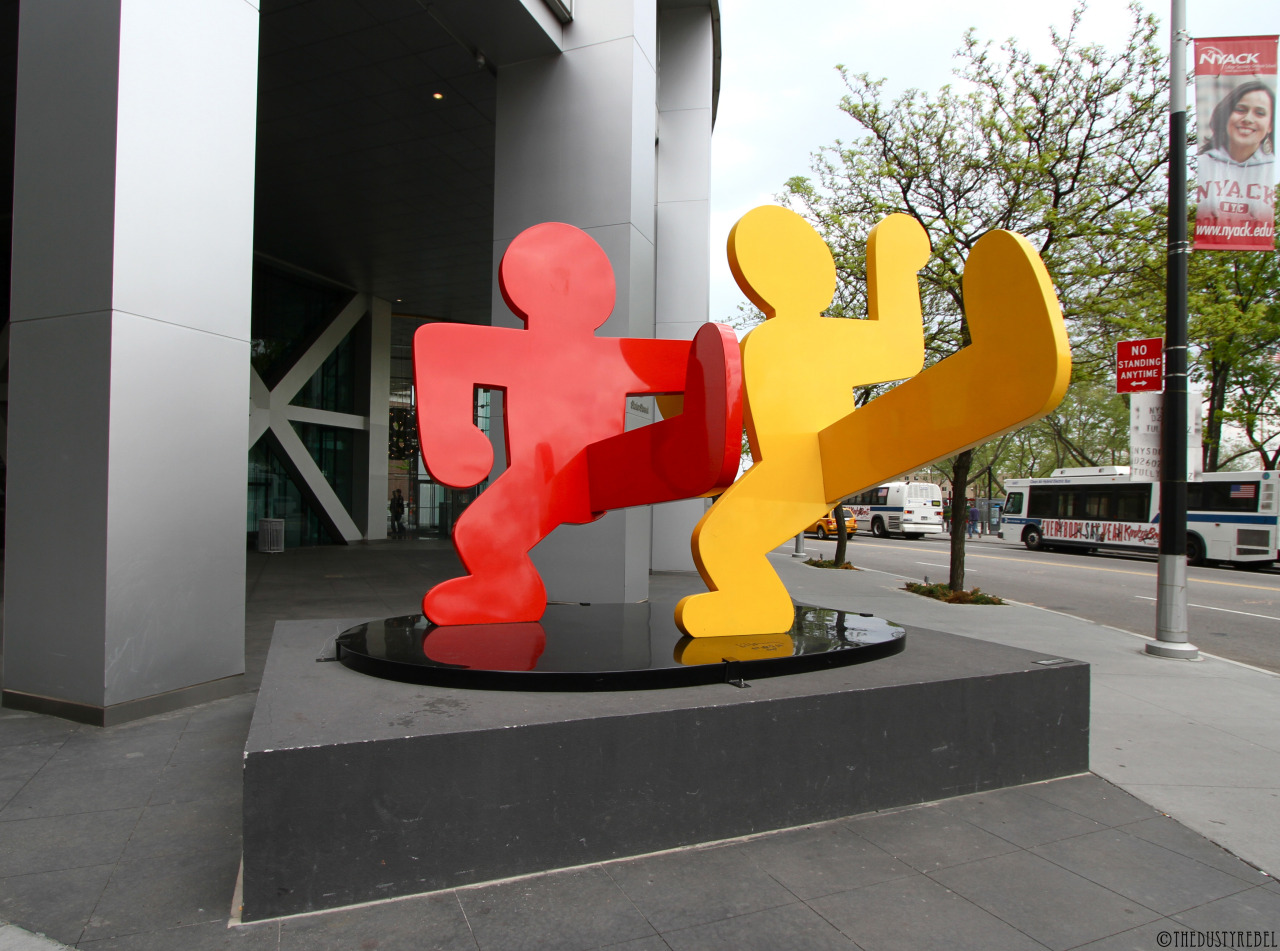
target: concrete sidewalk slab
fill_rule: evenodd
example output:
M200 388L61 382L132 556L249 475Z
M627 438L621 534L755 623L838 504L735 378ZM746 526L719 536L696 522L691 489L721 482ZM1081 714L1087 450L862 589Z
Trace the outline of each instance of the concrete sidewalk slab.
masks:
M1280 875L1280 675L1210 656L1198 661L1171 660L1144 653L1145 638L1086 620L1027 605L950 605L902 590L903 578L874 570L844 571L812 568L791 557L789 548L776 551L770 558L796 600L873 613L891 620L1088 662L1093 672L1091 770L1266 871Z

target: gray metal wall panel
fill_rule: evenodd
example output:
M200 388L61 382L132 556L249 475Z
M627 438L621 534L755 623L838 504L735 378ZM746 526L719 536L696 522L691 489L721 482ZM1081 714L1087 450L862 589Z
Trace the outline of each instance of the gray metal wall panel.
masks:
M218 679L243 670L244 521L258 12L243 0L134 0L89 4L56 1L23 4L19 61L14 276L15 327L11 355L9 497L4 688L73 703L107 706ZM67 128L79 130L84 141L67 140Z
M245 456L247 418L243 411L248 385L249 351L248 343L126 314L115 314L111 346L110 461L108 474L105 703L109 705L244 672Z
M103 703L106 609L107 490L110 369L104 354L110 350L111 324L109 312L13 323L11 331L5 536L4 688L98 706Z
M111 2L85 4L79 0L23 0L20 13L18 88L15 123L15 164L11 312L13 322L50 316L99 312L110 310L113 249L117 74L119 41L119 5Z

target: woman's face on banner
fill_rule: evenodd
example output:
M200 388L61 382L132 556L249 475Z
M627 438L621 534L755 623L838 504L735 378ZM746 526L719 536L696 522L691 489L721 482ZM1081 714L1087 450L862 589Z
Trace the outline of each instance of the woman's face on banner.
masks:
M1253 153L1272 129L1273 120L1271 99L1264 91L1256 90L1245 94L1237 103L1227 122L1230 151L1238 159L1246 158Z

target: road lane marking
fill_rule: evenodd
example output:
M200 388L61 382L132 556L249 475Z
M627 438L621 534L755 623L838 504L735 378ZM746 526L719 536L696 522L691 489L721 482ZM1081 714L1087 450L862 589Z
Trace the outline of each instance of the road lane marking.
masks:
M1126 574L1155 579L1157 571L1138 571L1062 562L1064 563L1047 563L1052 567L1074 568L1082 570ZM1188 582L1247 588L1275 592L1280 591L1277 586L1271 586L1221 581L1209 579L1189 578ZM1005 561L1023 565L1027 564L1027 559L967 553L965 558ZM872 548L885 546L870 543L851 543L851 545ZM905 546L892 546L899 550Z
M916 564L935 567L944 568L948 568L951 566L947 564L943 564L920 562L916 562Z
M1259 614L1248 612L1244 612L1204 605L1188 603L1186 607L1192 607L1253 617L1280 621L1280 617ZM1134 596L1139 599L1153 601L1157 598L1145 596Z
M1065 612L1027 602L1018 601L1006 598L1006 603L1025 607L1065 617L1104 629L1150 642L1157 639L1150 635L1133 631ZM1280 677L1280 671L1250 664L1200 649L1200 657L1220 661L1235 666L1251 670L1272 677ZM883 569L863 568L863 570L885 575L903 580L913 580L907 576ZM781 550L774 554L782 554Z
M1155 578L1155 571L1147 572L1105 568L1095 566L1061 563L1048 563L1052 567L1058 567L1077 568L1087 570L1136 575L1142 577ZM1005 561L1026 565L1026 558L1014 558L966 553L966 558ZM850 543L856 544L860 547L883 547L868 543ZM1261 590L1275 590L1263 586ZM1262 587L1260 586L1245 586L1249 587ZM901 546L895 546L900 550Z

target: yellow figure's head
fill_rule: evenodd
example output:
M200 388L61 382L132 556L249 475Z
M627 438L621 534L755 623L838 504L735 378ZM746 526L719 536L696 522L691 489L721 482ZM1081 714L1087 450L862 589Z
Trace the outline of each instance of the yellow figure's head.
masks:
M730 232L727 250L730 267L738 285L751 301L769 318L777 316L818 316L827 308L836 292L836 274L833 259L825 242L803 218L791 211L777 206L761 206L750 211L738 221Z

